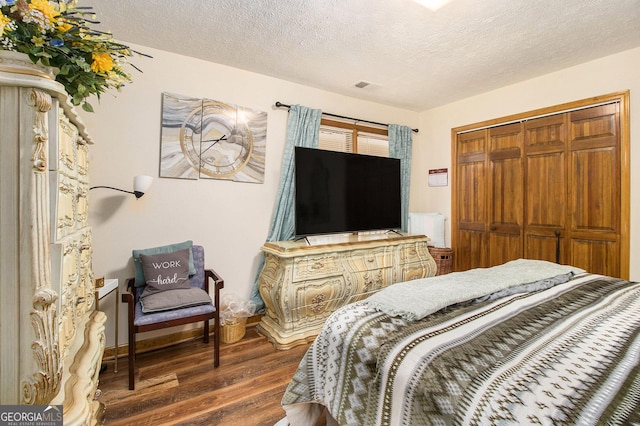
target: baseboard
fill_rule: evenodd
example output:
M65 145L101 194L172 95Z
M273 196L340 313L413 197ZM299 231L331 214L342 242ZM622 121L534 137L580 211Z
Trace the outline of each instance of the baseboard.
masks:
M136 341L137 353L142 353L170 346L202 337L202 326L194 329L160 336L148 339ZM264 314L257 314L247 319L246 327L251 327L256 326L260 321ZM110 347L104 349L103 356L103 360L113 360L115 357L115 347ZM128 355L128 344L123 344L118 346L118 359ZM213 326L210 324L209 333L213 335Z

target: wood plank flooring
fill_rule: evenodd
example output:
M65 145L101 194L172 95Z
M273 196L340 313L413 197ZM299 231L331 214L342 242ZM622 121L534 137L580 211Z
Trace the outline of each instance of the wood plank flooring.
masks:
M128 370L126 358L119 358L117 374L113 370L113 361L107 361L107 370L101 374L99 388L102 392L99 401L105 404L105 425L181 425L252 426L273 425L285 416L280 402L286 388L308 346L302 345L286 351L278 351L252 327L247 327L247 333L240 342L221 345L220 368L213 369L213 343L205 344L199 339L139 355L136 364L137 368L136 387L134 391L128 391Z

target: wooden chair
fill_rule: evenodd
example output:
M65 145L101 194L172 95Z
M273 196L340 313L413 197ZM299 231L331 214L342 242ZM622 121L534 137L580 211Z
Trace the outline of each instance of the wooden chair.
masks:
M213 269L204 269L204 247L193 245L192 250L193 261L196 273L190 277L190 283L192 287L199 287L209 294L209 281L214 280L214 296L211 304L201 305L144 314L140 301L140 295L145 287L135 287L135 278L127 279L127 292L122 294L122 302L128 304L128 320L129 390L135 390L135 370L136 334L175 326L204 321L203 338L204 343L209 343L209 321L214 319L214 368L219 367L220 329L220 291L224 286L224 281Z

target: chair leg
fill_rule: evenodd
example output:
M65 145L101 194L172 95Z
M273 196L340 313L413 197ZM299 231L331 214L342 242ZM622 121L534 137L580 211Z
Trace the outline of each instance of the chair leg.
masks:
M129 390L134 390L135 386L135 345L136 347L134 327L131 323L129 326L129 335L128 358L128 362L129 384Z
M214 319L215 322L214 325L214 368L215 368L219 367L220 361L220 324L219 317Z
M205 319L204 323L203 338L203 342L206 344L210 343L209 342L209 321Z

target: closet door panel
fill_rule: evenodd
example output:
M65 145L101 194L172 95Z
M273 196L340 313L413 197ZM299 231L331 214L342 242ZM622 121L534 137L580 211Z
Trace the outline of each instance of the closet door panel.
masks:
M489 250L487 250L488 244L488 234L481 230L466 230L459 230L458 237L459 246L454 259L456 263L456 270L461 271L475 268L486 267L489 265Z
M525 175L525 234L524 257L529 258L563 262L566 258L566 250L567 194L568 187L566 162L567 138L567 114L561 114L527 121L524 125L526 160Z
M487 248L488 199L486 154L487 150L487 133L484 129L459 135L456 145L456 179L454 197L456 215L458 219L454 237L460 250L454 258L455 270L464 270L477 267L488 267Z
M532 155L541 154L552 152L563 151L566 144L566 134L565 113L552 116L529 120L524 123L525 129L525 148L527 153Z
M491 232L489 238L489 266L495 266L513 260L522 258L522 239L519 233L509 233Z
M571 257L568 263L575 266L582 268L592 273L601 274L611 276L620 276L620 270L619 242L616 240L599 240L574 238L571 242Z
M490 267L499 264L522 257L523 251L522 237L523 211L523 180L522 147L522 128L521 123L490 129L490 152L489 156L490 170L490 186L489 239Z
M474 225L482 224L483 229L487 219L486 202L488 195L485 183L486 179L484 161L481 163L467 163L459 164L458 169L458 183L466 187L465 191L458 192L458 210L460 221L460 226L464 229L470 226L474 229Z
M567 190L566 157L566 114L562 114L531 120L525 123L525 148L527 157L525 190L526 196L526 226L563 229L567 212L565 203Z
M588 108L576 111L570 113L571 127L571 139L573 148L580 148L581 143L593 147L595 143L607 146L619 146L619 103L610 104Z
M492 192L491 203L491 230L507 231L511 233L515 232L519 233L522 223L522 208L517 206L522 206L523 200L522 182L523 178L521 160L519 157L515 158L498 158L491 156L491 188Z
M571 140L571 157L570 170L572 194L571 199L571 227L572 231L591 231L597 234L606 233L615 234L619 232L620 201L620 184L621 176L619 152L619 131L618 104L610 104L574 112L570 116Z
M567 185L566 176L565 157L564 152L554 152L549 154L531 155L527 157L526 205L526 226L559 229L563 229L566 218L565 198Z
M535 259L544 260L552 262L556 262L556 251L559 243L561 248L564 245L562 237L558 238L553 232L531 232L527 231L525 234L525 253L524 257L530 259ZM560 259L562 263L563 256L561 253Z
M598 233L615 233L618 228L619 205L618 186L615 178L616 172L616 153L614 147L601 149L574 151L572 155L572 180L571 185L573 189L572 205L573 203L572 231L592 231Z
M569 227L571 234L571 262L591 272L617 276L620 272L620 222L621 176L619 152L619 128L618 104L610 104L571 113L570 118L571 139L570 186L569 208L572 213L569 218Z

